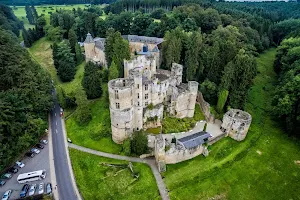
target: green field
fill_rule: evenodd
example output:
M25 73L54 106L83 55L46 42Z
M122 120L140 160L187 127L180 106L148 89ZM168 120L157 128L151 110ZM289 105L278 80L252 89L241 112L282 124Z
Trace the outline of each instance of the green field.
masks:
M200 155L194 159L177 164L167 166L167 172L163 174L165 177L165 182L168 188L171 199L189 200L192 199L235 199L239 200L256 199L261 199L265 200L272 199L300 199L299 193L300 183L300 166L294 163L296 160L300 160L300 142L295 139L287 137L283 130L279 127L277 122L273 121L270 116L271 106L271 102L274 90L274 84L277 78L273 68L273 64L276 52L274 48L262 54L257 60L259 73L254 80L254 84L249 92L246 106L246 110L252 115L253 119L250 129L246 138L243 142L237 142L230 138L225 138L213 145L209 156L205 158Z
M160 197L156 184L155 179L150 168L147 165L138 163L133 163L133 171L139 173L139 178L137 179L133 178L129 169L130 168L120 168L103 165L102 163L109 164L128 164L128 162L111 159L90 154L73 149L69 149L76 181L83 199L90 200L110 200L116 199L121 200L158 200Z
M50 16L49 12L54 12L57 10L63 9L64 10L70 10L80 8L84 8L87 6L83 4L78 4L74 5L49 5L35 6L37 11L39 15L44 14L47 22L48 24L50 20ZM26 17L25 6L18 6L14 7L10 7L13 9L14 13L20 20L24 22L24 25L26 29L35 27L34 26L34 25L29 24L28 20Z

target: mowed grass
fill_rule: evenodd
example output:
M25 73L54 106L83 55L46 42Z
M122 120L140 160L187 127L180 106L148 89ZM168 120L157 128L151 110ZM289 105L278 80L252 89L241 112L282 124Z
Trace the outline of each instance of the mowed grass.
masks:
M86 200L151 200L156 200L160 199L159 193L156 185L155 180L150 168L147 165L139 163L133 163L134 172L139 172L139 178L137 179L133 178L129 168L122 168L106 166L101 163L112 164L127 164L129 162L112 159L102 157L90 154L73 149L69 149L77 185L82 196Z
M271 102L274 90L274 84L277 78L274 72L273 67L276 51L275 49L271 49L262 54L257 59L259 73L254 80L254 84L248 94L247 102L245 110L252 114L253 120L249 131L245 140L241 142L237 142L230 138L225 138L214 144L208 157L199 156L189 161L167 166L167 171L164 175L171 199L189 200L192 199L235 199L239 200L256 199L270 200L277 199L300 199L299 191L300 185L300 166L294 163L296 160L300 160L300 142L293 138L289 138L285 132L270 118L271 106Z

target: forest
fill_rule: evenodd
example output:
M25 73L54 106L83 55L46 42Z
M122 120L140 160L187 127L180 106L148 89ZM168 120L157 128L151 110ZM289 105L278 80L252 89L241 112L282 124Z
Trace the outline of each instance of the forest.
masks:
M123 76L123 59L130 58L128 42L122 39L121 35L131 34L158 37L163 37L166 41L161 45L162 59L161 68L170 69L171 63L176 62L184 65L184 81L195 80L200 83L199 89L210 104L216 116L220 116L230 107L243 109L245 104L248 91L257 72L255 57L270 47L278 47L278 53L275 66L279 78L277 84L276 94L273 99L274 115L283 125L290 134L299 134L300 115L299 88L299 54L300 21L299 16L300 4L279 2L275 3L231 3L194 0L168 1L144 1L122 0L111 4L103 9L96 6L82 9L64 10L57 10L51 14L50 23L47 23L43 15L37 16L34 6L26 6L27 17L30 23L34 24L35 28L25 30L22 23L14 16L11 9L2 5L0 10L1 50L1 83L0 142L7 145L1 145L1 159L0 168L4 167L35 141L40 136L47 125L47 114L52 104L50 93L51 89L51 82L48 74L40 68L38 64L31 60L29 54L19 46L17 37L22 29L22 36L26 47L30 47L35 41L44 36L53 43L52 47L54 64L61 82L73 81L77 65L83 61L81 49L77 42L83 42L88 32L94 37L106 37L105 50L109 68L97 67L90 63L86 64L82 84L85 94L68 94L58 88L60 103L63 107L72 108L77 107L76 118L78 123L87 123L92 118L87 107L87 99L95 99L107 94L105 84L108 80Z
M52 98L51 93L52 89L51 80L49 74L36 63L32 61L26 49L22 48L18 41L19 29L21 29L22 25L13 14L10 8L0 5L0 36L0 111L0 171L15 160L27 149L38 141L40 137L44 134L48 126L48 113L52 106Z

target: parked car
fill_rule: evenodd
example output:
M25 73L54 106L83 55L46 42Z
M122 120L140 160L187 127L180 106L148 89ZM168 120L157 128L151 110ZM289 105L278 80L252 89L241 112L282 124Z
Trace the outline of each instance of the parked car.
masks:
M39 154L40 152L41 151L36 148L33 148L29 151L32 153Z
M2 200L8 200L11 195L12 191L13 190L7 190L2 197Z
M28 158L29 157L33 158L35 155L34 153L28 152L25 154Z
M12 167L7 171L13 173L17 173L18 172L18 168L14 166Z
M39 186L38 190L38 194L43 194L44 192L44 183L40 183Z
M19 168L22 168L26 165L20 161L17 161L16 164Z
M36 184L35 184L31 185L31 186L29 190L28 196L33 196L35 192L36 188Z
M46 188L46 194L51 194L52 192L52 187L51 183L47 183Z
M6 173L2 175L1 178L4 179L10 179L12 176L12 174L8 173Z
M40 149L43 149L45 147L41 144L36 144L36 147Z
M22 188L20 193L20 197L22 198L26 197L26 195L29 189L29 185L27 184L25 184Z
M70 138L67 138L67 140L69 143L73 143L72 142Z
M5 185L6 181L4 180L0 180L0 186L1 186Z
M49 143L48 142L47 140L40 140L40 143L45 145Z

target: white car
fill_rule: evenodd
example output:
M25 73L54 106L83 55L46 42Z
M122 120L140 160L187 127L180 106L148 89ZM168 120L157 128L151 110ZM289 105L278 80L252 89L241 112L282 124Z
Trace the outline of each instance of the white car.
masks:
M48 141L46 140L40 140L40 143L46 145L44 144L48 144Z
M36 148L32 148L31 151L32 153L39 154L40 152L41 151Z
M29 190L28 196L30 196L34 195L36 187L36 184L35 184L31 185L31 186Z
M7 190L4 194L2 198L2 200L8 200L11 195L12 191L13 190Z
M19 161L17 161L16 164L19 168L22 168L26 165L25 164Z
M39 186L38 190L38 194L43 194L44 192L44 183L40 183Z

